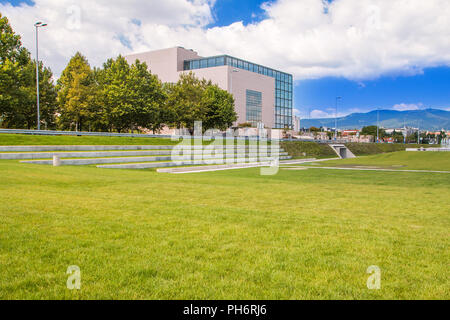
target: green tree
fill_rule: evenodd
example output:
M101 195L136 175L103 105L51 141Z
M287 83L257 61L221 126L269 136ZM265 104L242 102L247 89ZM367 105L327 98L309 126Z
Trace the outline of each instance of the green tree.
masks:
M377 136L377 126L366 126L368 127L364 127L361 132L361 135L370 135L376 138ZM380 128L379 128L378 132L380 139L386 136L386 133L384 129Z
M20 104L15 108L14 112L7 116L5 121L9 127L20 128L25 128L29 129L37 127L37 105L36 82L36 63L31 61L21 70L20 77L20 82L21 84L19 90L21 99L20 100ZM55 115L57 108L57 104L56 100L57 94L56 89L53 83L53 74L49 68L44 67L42 63L39 63L39 69L40 117L41 123L46 129L50 128L54 128L55 120Z
M225 130L231 127L233 123L237 120L237 115L235 111L235 104L233 96L226 91L221 89L216 85L208 85L203 94L203 98L201 104L201 108L204 109L203 130L216 129Z
M137 60L131 67L126 83L132 108L132 114L131 119L132 123L132 127L138 127L150 129L154 132L159 132L163 126L169 119L165 106L166 95L161 82L155 75L152 75L145 63L141 63Z
M9 23L9 20L4 15L3 17L0 11L0 63L2 64L8 61L13 62L19 62L21 57L23 58L22 51L27 50L22 47L21 39L20 36L15 34L12 28Z
M197 79L191 71L190 73L181 75L180 80L175 84L166 86L167 93L168 97L167 102L167 108L170 113L171 125L180 128L186 128L193 134L195 121L203 121L203 130L214 129L225 129L229 127L236 121L237 117L234 108L234 99L229 93L212 84L211 81Z
M403 143L405 139L403 134L404 133L395 131L392 133L392 137L396 143Z
M194 122L203 120L206 112L202 104L203 94L207 86L212 84L204 80L198 80L191 71L187 74L182 74L179 81L174 85L167 86L168 94L167 106L171 116L171 124L177 128L187 128L192 134L194 130Z
M133 110L132 98L130 94L129 86L127 83L130 77L130 67L127 61L120 55L116 60L110 58L104 65L104 67L101 73L101 78L99 94L99 100L102 110L103 119L108 125L111 132L114 129L120 133L128 129L132 129L134 124L135 110Z
M415 143L413 144L417 143L418 138L417 133L413 134L408 135L406 141L407 139L407 143Z
M60 116L59 121L59 126L63 129L69 129L75 124L75 129L82 131L86 122L88 124L93 121L93 109L95 106L95 96L97 88L95 81L94 74L86 58L81 53L77 52L71 59L62 73L57 85L58 93L58 100Z
M1 125L10 128L26 128L30 129L37 126L36 85L36 66L35 62L31 60L30 52L22 46L19 36L14 33L6 17L3 17L0 12L0 117L2 121ZM52 78L52 73L50 69L45 67L40 62L39 66L40 84L40 103L41 107L40 111L41 119L47 127L53 127L54 119L56 100L56 93Z

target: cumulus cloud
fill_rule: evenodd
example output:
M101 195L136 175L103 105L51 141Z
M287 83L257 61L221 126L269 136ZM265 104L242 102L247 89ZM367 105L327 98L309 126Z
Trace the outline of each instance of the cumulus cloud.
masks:
M410 104L400 103L402 104L398 104L394 105L392 109L398 111L402 111L419 110L422 106L423 108L423 104L422 103L414 104Z
M0 11L11 19L13 26L22 36L25 44L29 49L34 47L33 26L25 21L44 20L50 24L47 30L42 32L42 57L58 74L77 49L84 53L94 65L98 65L107 58L122 53L136 52L180 45L189 48L195 48L202 56L227 53L293 73L299 79L335 76L360 81L393 74L411 75L421 73L425 67L450 66L450 0L336 0L330 3L323 0L278 0L264 4L265 19L245 26L241 21L222 27L207 27L213 20L212 10L215 0L132 0L126 1L112 0L82 1L64 0L35 0L35 6L22 5L18 8L0 3ZM74 3L80 10L80 28L73 26L74 11L69 10Z
M333 118L335 118L336 115L335 112L329 111L329 112L321 110L316 109L311 111L311 118L314 119ZM343 117L347 115L348 115L348 113L344 113L338 112L337 116L339 117Z
M215 0L129 0L125 1L117 0L76 1L70 0L34 0L34 6L23 3L19 6L1 3L0 12L8 17L15 31L21 35L23 43L34 55L35 47L34 21L43 21L48 23L48 27L40 29L40 58L50 65L56 74L60 73L70 59L78 50L87 56L92 65L99 66L108 58L138 50L148 50L176 44L163 39L171 39L180 27L185 30L191 29L200 30L213 21L211 10Z

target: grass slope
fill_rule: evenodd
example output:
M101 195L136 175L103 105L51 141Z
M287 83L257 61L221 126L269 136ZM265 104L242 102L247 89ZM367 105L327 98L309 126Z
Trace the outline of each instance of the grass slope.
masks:
M281 170L277 176L259 176L259 169L250 169L187 175L158 174L153 171L103 170L91 167L51 167L19 164L15 161L0 161L0 196L0 299L312 299L450 299L450 285L448 276L450 212L450 180L448 175L406 173L327 171L318 170L296 171ZM68 265L79 265L82 273L82 291L68 291L66 287ZM368 290L366 269L376 264L382 269L382 290Z
M295 159L296 158L313 157L318 159L329 158L337 158L337 154L331 149L331 147L325 144L321 144L313 142L288 141L290 142L283 142L279 145Z
M357 156L372 155L384 153L404 151L408 148L413 148L426 147L424 148L432 147L436 147L436 145L428 145L406 144L393 144L359 143L347 143L346 146Z
M0 134L0 145L8 146L9 145L54 145L173 145L178 143L165 138L139 138L117 137L84 136L54 136L32 135L8 134Z

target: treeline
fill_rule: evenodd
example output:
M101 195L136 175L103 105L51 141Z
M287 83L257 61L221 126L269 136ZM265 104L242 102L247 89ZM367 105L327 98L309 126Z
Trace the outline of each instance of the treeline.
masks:
M102 68L91 68L87 59L80 53L75 53L55 84L51 70L40 63L39 67L40 81L40 107L41 127L49 129L88 131L126 132L147 129L158 132L165 126L176 128L185 128L193 132L194 121L202 121L204 131L212 128L224 130L230 127L237 118L234 107L234 100L231 94L208 81L198 79L191 73L182 75L176 84L164 84L149 71L147 64L136 61L131 65L121 56L104 63ZM37 127L36 84L36 64L31 59L30 52L21 45L20 36L15 35L6 18L0 15L0 33L1 37L0 60L0 126L4 128L24 128L31 129Z

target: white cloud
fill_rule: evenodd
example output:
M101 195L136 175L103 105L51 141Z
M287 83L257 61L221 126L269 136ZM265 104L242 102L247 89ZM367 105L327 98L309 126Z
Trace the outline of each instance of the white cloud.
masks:
M328 112L321 110L316 109L311 111L311 118L314 119L331 118L335 118L336 115L335 112ZM344 113L338 112L337 116L339 117L343 117L348 115L348 113ZM329 110L328 108L327 110Z
M15 30L23 35L23 41L28 48L34 48L33 21L44 20L50 24L46 31L42 30L41 41L42 57L58 74L72 55L78 50L85 54L94 65L99 65L109 57L122 53L136 52L179 45L195 49L202 55L227 53L293 73L299 79L337 76L357 80L372 79L382 75L422 73L423 68L443 65L450 66L450 0L336 0L330 4L321 0L280 0L263 5L266 18L259 22L245 26L240 21L228 26L209 28L205 27L213 20L212 9L215 0L133 0L125 1L113 0L81 1L63 0L35 0L36 6L32 7L24 5L16 7L0 3L0 12L9 17ZM80 30L66 28L71 17L66 10L74 3L79 3L81 10Z
M410 104L400 103L402 104L397 104L392 107L393 110L400 111L418 110L422 107L423 107L423 105L422 103L414 104Z
M34 55L35 51L35 37L33 24L37 21L45 21L49 26L40 29L39 35L40 47L40 58L53 69L56 74L60 73L70 59L78 50L87 56L92 65L99 66L108 58L138 50L144 50L155 49L169 44L161 40L166 37L170 39L176 33L178 28L201 30L206 25L213 21L211 7L215 0L138 0L116 1L101 0L91 1L83 0L79 1L67 0L35 0L35 6L30 6L23 4L15 8L9 4L0 4L0 12L9 18L14 30L21 35L24 44ZM150 34L143 38L148 29Z

